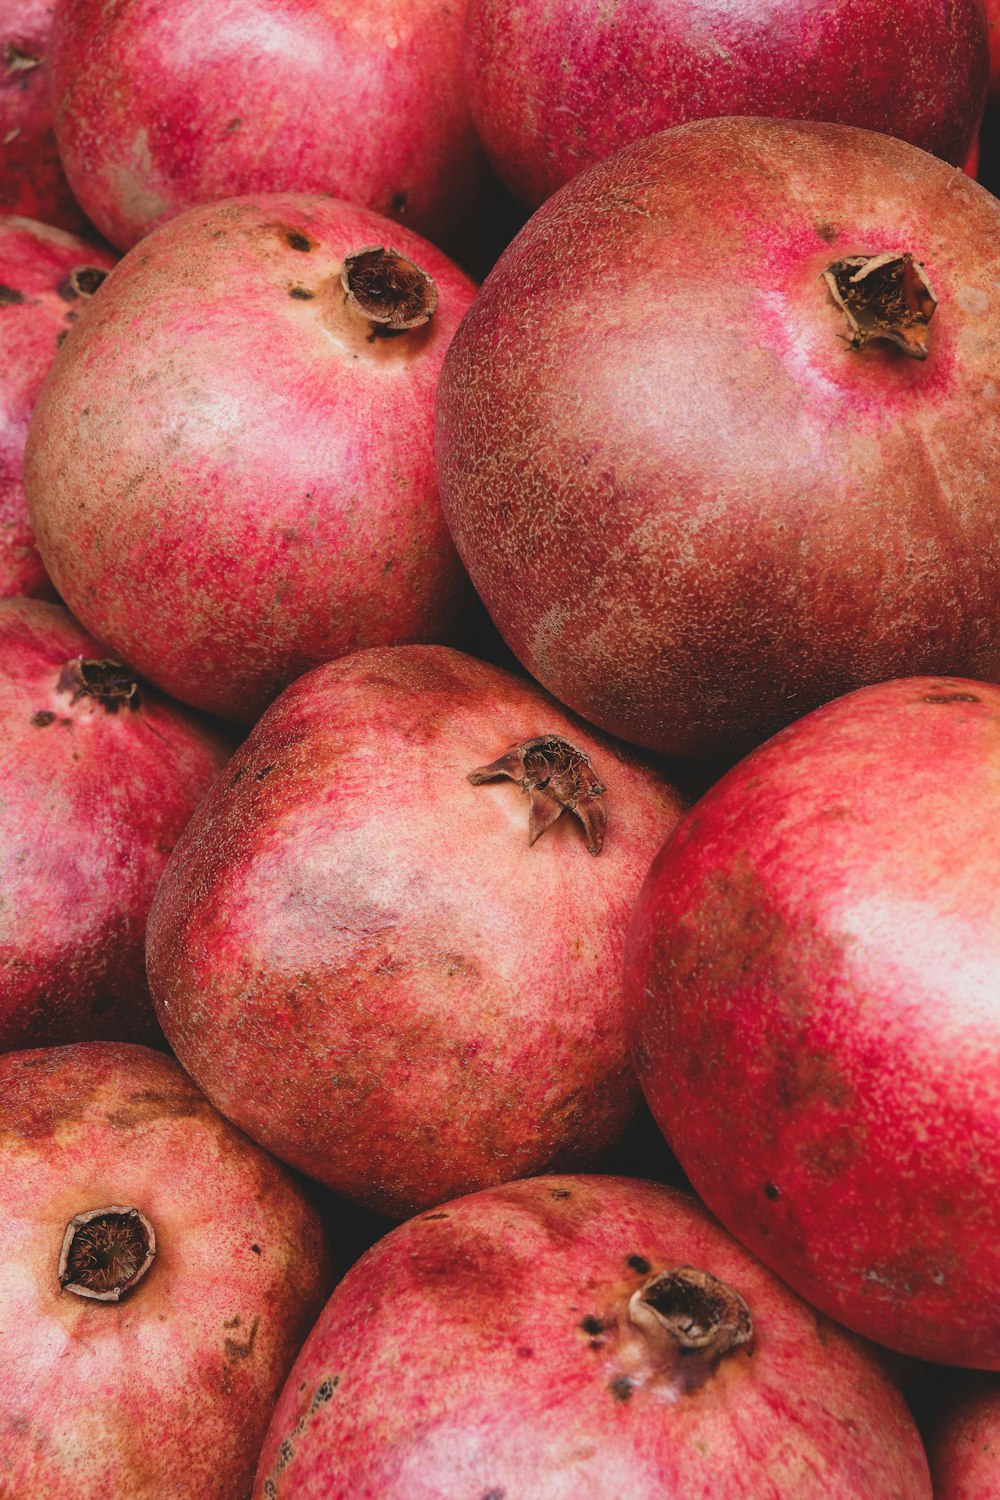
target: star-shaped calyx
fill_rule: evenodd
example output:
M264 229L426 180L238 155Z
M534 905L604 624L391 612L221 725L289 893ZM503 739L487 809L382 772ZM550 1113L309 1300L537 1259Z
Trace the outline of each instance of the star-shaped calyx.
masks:
M503 778L511 779L527 791L529 800L529 846L533 844L567 809L577 817L586 832L588 850L595 855L601 851L606 827L605 786L594 771L588 754L560 736L544 735L513 746L495 761L468 773L469 782L476 785Z

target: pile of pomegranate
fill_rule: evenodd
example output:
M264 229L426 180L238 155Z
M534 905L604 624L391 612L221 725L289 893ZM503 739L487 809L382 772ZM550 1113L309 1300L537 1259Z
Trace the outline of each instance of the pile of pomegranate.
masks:
M0 15L0 1354L1 1500L1000 1500L1000 196L1000 0L902 0L891 12L857 0L615 0L6 0Z

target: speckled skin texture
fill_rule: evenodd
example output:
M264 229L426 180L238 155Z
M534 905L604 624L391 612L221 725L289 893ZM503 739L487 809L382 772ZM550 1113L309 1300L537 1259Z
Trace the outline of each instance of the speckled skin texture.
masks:
M565 1176L519 1182L461 1199L392 1231L349 1272L327 1305L289 1377L261 1455L253 1500L668 1500L930 1500L926 1462L912 1418L870 1351L816 1315L728 1237L691 1198L666 1188L622 1178ZM681 1394L647 1358L626 1364L619 1333L631 1294L653 1274L687 1265L713 1274L747 1300L754 1324L754 1342L726 1354L701 1388Z
M758 116L839 122L902 138L959 166L964 163L981 120L986 97L987 47L982 0L906 0L890 8L865 0L828 0L805 7L797 0L597 0L470 0L466 39L466 71L475 122L493 164L510 189L536 207L582 169L649 133L694 120L719 116Z
M116 258L103 249L57 229L20 217L0 217L0 386L0 597L37 594L51 590L29 526L22 473L23 451L32 409L54 355L78 316L85 299L69 282L73 270L86 267L110 269Z
M447 648L411 647L362 653L309 674L286 691L256 727L188 828L159 886L148 933L148 973L161 1024L177 1054L219 1109L275 1154L349 1196L397 1217L465 1190L593 1158L619 1140L633 1116L638 1093L624 1041L620 967L629 915L650 861L681 813L680 797L660 775L574 721L535 686ZM608 825L603 852L592 857L576 818L565 814L529 849L527 795L510 779L473 787L467 773L543 733L560 735L588 753L607 790Z
M996 1500L1000 1492L1000 1380L994 1377L958 1377L945 1389L923 1428L932 1475L935 1500Z
M582 174L534 215L489 276L448 352L438 398L438 455L443 501L461 555L506 641L535 678L571 708L624 739L671 753L732 759L809 709L853 687L915 672L948 670L987 678L1000 672L1000 533L996 525L1000 438L1000 204L967 177L903 143L836 125L716 119L652 136ZM844 256L907 250L921 262L940 301L929 330L930 356L922 363L882 340L856 351L821 273Z
M251 192L325 191L399 220L439 242L472 217L484 184L485 159L472 126L461 68L465 0L170 0L116 0L59 0L53 32L53 90L58 141L69 179L92 220L123 250L187 206Z
M433 455L433 403L444 352L474 293L473 283L429 243L376 215L312 194L238 199L194 209L163 227L125 257L56 360L33 420L25 463L29 508L43 556L60 593L84 624L172 696L212 712L253 721L286 684L314 665L365 646L451 638L471 596L439 505ZM393 338L372 338L370 323L347 306L339 277L346 256L373 245L396 249L434 279L440 299L430 323Z
M0 1152L0 1355L8 1375L0 1401L0 1495L5 1500L108 1500L245 1500L274 1400L330 1286L327 1258L318 1216L290 1175L227 1124L172 1060L141 1047L92 1044L9 1054L0 1059ZM138 1207L153 1225L157 1257L141 1282L118 1304L84 1299L60 1288L57 1273L65 1225L81 1211L112 1206Z
M0 212L24 215L78 233L87 232L87 220L72 195L61 165L53 130L48 49L55 0L0 0Z
M76 659L101 660L109 655L60 606L39 600L0 600L0 1049L104 1038L145 1041L159 1038L145 981L143 956L147 915L169 852L228 754L222 738L193 715L140 685L137 708L113 712L89 693L75 698L75 683L61 684L62 671Z
M906 1354L973 1367L1000 1368L1000 801L1000 688L956 679L927 678L866 688L808 716L742 762L705 795L656 859L636 908L626 955L626 991L635 1060L651 1108L698 1193L730 1229L811 1302L855 1330Z

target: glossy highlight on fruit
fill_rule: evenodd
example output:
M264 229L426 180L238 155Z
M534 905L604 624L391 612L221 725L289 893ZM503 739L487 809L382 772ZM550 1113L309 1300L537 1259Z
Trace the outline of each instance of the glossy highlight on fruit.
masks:
M927 677L880 684L841 698L792 725L735 767L700 800L656 858L635 909L626 952L626 992L633 1054L649 1105L698 1194L735 1235L813 1305L866 1337L921 1359L1000 1370L1000 989L1000 688L964 679Z

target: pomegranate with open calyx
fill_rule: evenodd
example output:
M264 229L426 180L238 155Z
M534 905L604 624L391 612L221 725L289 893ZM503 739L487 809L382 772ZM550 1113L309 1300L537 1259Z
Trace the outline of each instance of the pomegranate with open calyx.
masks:
M1000 1381L995 1376L978 1376L952 1378L934 1393L934 1405L921 1426L930 1463L935 1500L995 1500L1000 1493Z
M720 6L709 0L597 0L470 0L466 39L466 71L474 120L493 164L508 186L527 202L537 206L582 169L650 133L694 120L722 116L758 116L839 122L901 138L956 165L963 165L977 133L986 100L988 53L982 0L902 0L889 9L864 0L830 0L822 6L803 6L799 0L760 0Z
M702 121L642 141L580 175L532 217L485 282L446 357L438 400L438 451L443 500L459 550L502 635L531 673L571 708L622 738L670 753L730 759L807 710L855 686L918 671L1000 676L1000 534L995 519L1000 479L1000 203L961 173L899 141L841 126L742 119Z
M735 1234L813 1305L878 1342L924 1359L1000 1370L1000 697L1000 687L932 676L862 689L803 718L746 759L708 791L657 856L635 910L626 956L626 990L634 1057L648 1102L697 1192Z
M469 113L462 69L465 0L216 0L117 0L111 9L101 0L59 0L53 31L53 91L59 148L70 181L91 218L114 243L126 249L162 222L193 204L249 193L321 190L382 213L438 240L447 239L472 216L485 183L485 161Z
M25 460L29 507L42 556L61 595L86 626L170 695L211 712L253 721L286 684L310 667L364 646L451 637L472 597L439 505L433 454L433 403L444 351L475 290L473 284L434 246L374 214L324 197L276 194L197 207L162 227L125 257L56 360L35 411Z
M639 1095L625 1044L621 989L623 943L631 909L655 849L680 817L680 798L662 776L572 719L534 685L447 648L407 647L363 652L305 675L272 704L192 820L166 868L150 919L147 954L150 983L161 1024L180 1060L220 1110L274 1154L354 1199L398 1217L461 1191L560 1165L594 1160L625 1133Z
M743 1250L689 1196L648 1183L613 1177L550 1176L480 1192L408 1222L374 1246L340 1283L301 1352L278 1404L261 1456L254 1500L602 1500L744 1500L748 1496L781 1495L804 1500L930 1500L927 1464L913 1420L871 1350L813 1313Z
M99 1500L112 1496L141 1500L244 1500L275 1399L330 1284L327 1257L318 1215L292 1177L220 1118L172 1059L140 1047L98 1043L9 1054L0 1059L0 1154L0 1357L10 1377L0 1395L0 1495Z
M54 0L0 0L0 212L23 215L75 232L86 233L87 221L71 192L60 161L53 128L48 59Z
M23 452L31 411L52 360L87 299L98 289L116 259L105 250L48 225L17 217L0 217L0 339L4 355L0 365L0 597L36 594L50 589L28 522L22 472Z
M145 921L169 852L226 757L226 746L216 731L137 681L132 670L110 657L60 606L35 600L0 600L0 1050L99 1038L152 1041L159 1037L144 976Z

